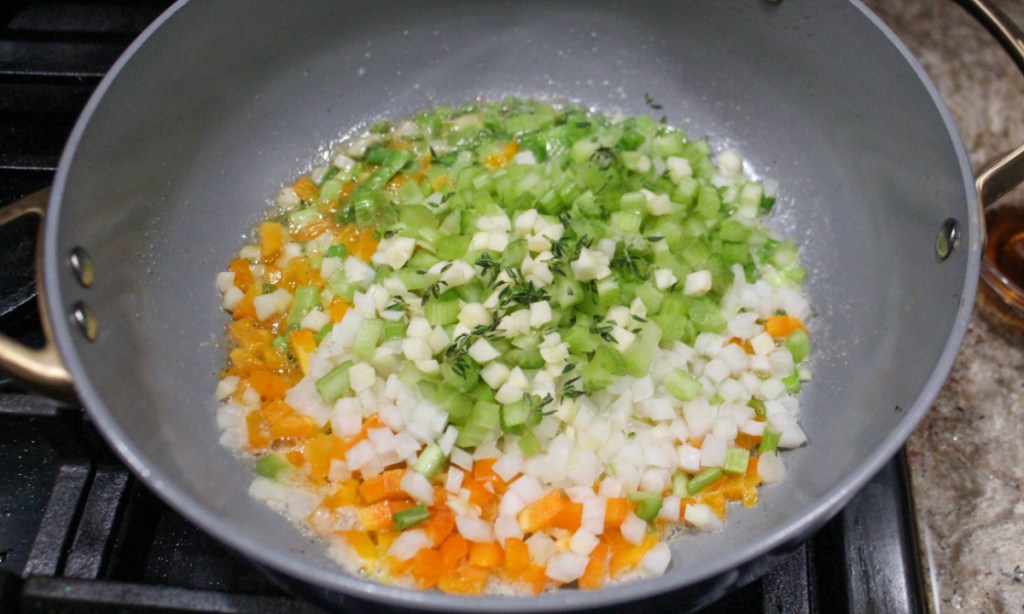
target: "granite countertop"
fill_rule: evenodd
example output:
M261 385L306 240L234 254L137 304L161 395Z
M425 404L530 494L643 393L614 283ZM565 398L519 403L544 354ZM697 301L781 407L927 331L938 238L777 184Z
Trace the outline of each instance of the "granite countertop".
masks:
M998 324L990 309L979 303L975 309L961 352L941 393L907 444L927 595L932 611L1021 612L1024 608L1024 418L1024 336ZM996 42L952 0L866 0L866 4L886 22L911 50L934 81L956 121L975 170L1000 153L1024 143L1024 79ZM1024 26L1024 0L992 0L1020 25ZM1024 191L1018 190L1006 198L1024 202Z

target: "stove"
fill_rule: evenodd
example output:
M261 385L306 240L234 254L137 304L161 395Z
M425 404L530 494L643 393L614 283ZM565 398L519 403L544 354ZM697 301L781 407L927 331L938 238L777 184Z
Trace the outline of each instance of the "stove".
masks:
M80 407L66 407L33 393L0 371L0 541L0 612L176 612L301 613L322 611L286 593L257 566L236 555L171 510L134 477L110 450ZM37 0L6 0L0 8L0 203L8 203L50 184L63 144L87 98L125 47L171 3L164 0L93 0L72 3ZM918 612L925 610L906 462L902 451L825 528L783 557L771 571L701 608L702 613ZM24 218L0 231L0 332L35 347L43 343L32 275L37 222ZM633 612L680 611L695 607L669 594L630 606ZM344 601L343 612L384 610L361 602Z

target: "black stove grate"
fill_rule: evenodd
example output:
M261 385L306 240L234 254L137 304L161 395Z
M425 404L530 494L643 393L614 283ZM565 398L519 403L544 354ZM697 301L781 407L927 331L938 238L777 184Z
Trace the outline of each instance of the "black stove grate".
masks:
M0 612L191 612L300 613L321 611L284 593L257 567L230 552L165 505L132 476L107 447L80 408L62 407L25 389L0 372L0 503ZM49 184L68 133L91 92L122 50L170 3L165 0L57 2L9 0L0 7L0 203L10 202ZM924 608L905 460L901 453L834 519L806 543L784 557L772 571L701 610L705 613L744 612L799 614L814 612L919 612ZM32 273L36 223L29 219L0 230L0 331L32 345L42 343ZM678 611L687 605L668 595L630 607L635 612ZM344 604L349 611L375 611L383 609L351 600Z

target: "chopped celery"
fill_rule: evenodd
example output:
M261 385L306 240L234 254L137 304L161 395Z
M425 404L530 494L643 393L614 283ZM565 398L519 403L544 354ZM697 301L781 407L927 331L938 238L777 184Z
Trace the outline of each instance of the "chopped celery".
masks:
M315 385L323 401L328 402L332 402L350 390L349 371L353 364L352 361L346 361L333 369L325 375L318 379Z
M532 409L529 402L522 400L510 404L502 405L500 412L500 419L502 430L507 433L522 434Z
M262 456L257 459L255 463L255 472L259 475L276 481L291 472L294 468L291 463L278 453L271 453Z
M420 524L429 519L430 513L426 505L421 503L403 510L396 512L392 515L392 525L395 530L402 531L406 529Z
M296 289L287 319L288 325L299 325L305 316L319 303L320 297L320 291L314 286L301 286Z
M385 321L373 318L363 318L352 345L352 351L354 355L365 360L370 358L378 346L379 341L385 327Z
M810 341L809 336L805 330L801 329L797 329L790 333L785 340L785 345L792 355L795 364L799 364L809 355L810 349Z
M498 425L500 408L498 404L489 401L477 400L472 409L466 423L460 431L456 443L459 447L474 447L483 442Z
M722 467L724 472L730 474L742 474L746 472L750 456L750 452L742 448L730 448L727 452L726 459Z
M708 486L713 482L723 476L724 472L722 467L709 467L699 472L689 480L687 484L687 493L691 496L695 495Z
M677 471L672 477L672 494L681 497L687 496L688 494L687 488L688 480L688 476L681 471Z
M663 383L667 391L680 401L690 401L698 394L702 386L701 382L690 373L682 369L675 369L666 376Z
M423 449L413 466L412 469L428 478L433 477L440 469L447 457L441 449L436 443L431 443Z
M629 500L637 503L635 511L635 515L643 520L650 521L654 520L660 511L664 501L660 495L653 493L640 491L628 493L627 497Z
M458 319L460 309L458 300L443 300L438 299L427 302L424 306L424 316L431 325L443 325L455 323Z
M762 434L762 438L760 443L758 453L762 454L776 451L781 437L781 432L770 427L766 427Z
M541 449L541 445L535 434L531 431L527 431L518 441L518 445L524 458L529 458L539 453Z

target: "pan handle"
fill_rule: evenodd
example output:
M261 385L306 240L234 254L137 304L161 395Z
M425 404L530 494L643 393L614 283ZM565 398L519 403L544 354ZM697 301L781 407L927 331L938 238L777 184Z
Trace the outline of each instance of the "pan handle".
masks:
M0 367L31 386L55 398L72 402L76 399L71 376L66 368L54 342L48 315L45 309L39 309L46 342L42 349L33 349L0 334ZM45 220L50 189L46 188L0 209L0 227L26 215L37 215ZM41 284L43 231L45 225L41 221L36 252L36 283L40 306L45 304L43 284Z
M975 182L980 202L983 208L989 206L1018 185L1024 180L1024 144L988 163L977 175ZM957 0L963 7L993 35L1021 71L1024 72L1024 32L1002 11L996 7L988 0Z

